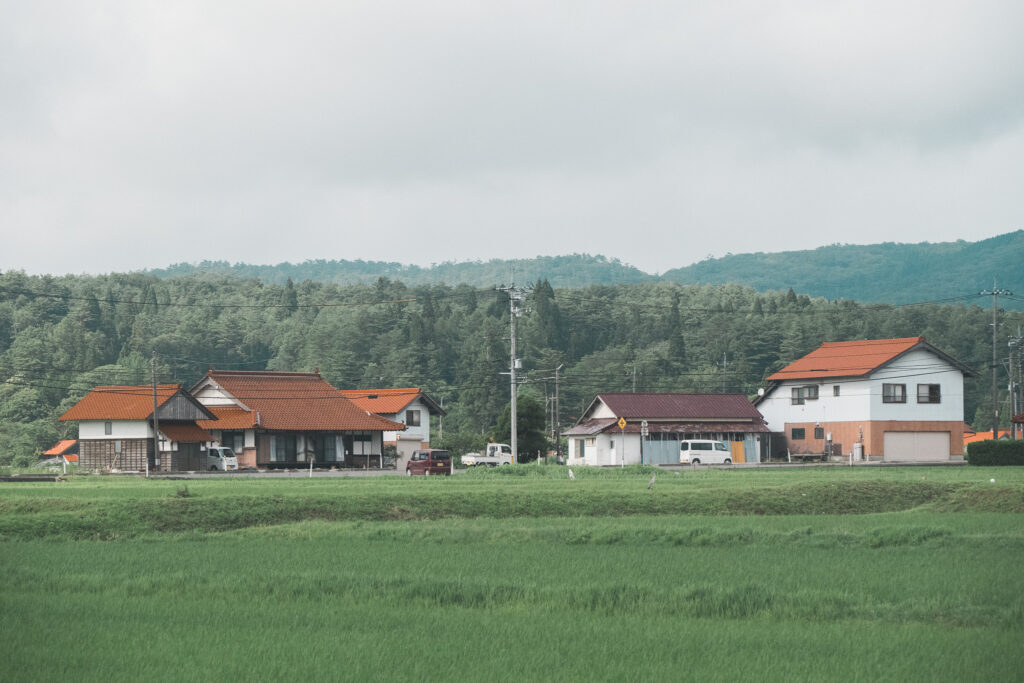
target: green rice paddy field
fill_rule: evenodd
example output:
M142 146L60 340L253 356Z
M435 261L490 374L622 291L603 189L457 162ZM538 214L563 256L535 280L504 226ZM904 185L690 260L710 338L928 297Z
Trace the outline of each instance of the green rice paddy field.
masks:
M1024 671L1024 468L933 467L660 472L653 490L646 489L652 470L583 471L570 483L563 468L518 467L433 478L248 479L219 476L190 481L88 476L55 483L0 483L0 676L4 681L237 680L606 680L1021 681Z

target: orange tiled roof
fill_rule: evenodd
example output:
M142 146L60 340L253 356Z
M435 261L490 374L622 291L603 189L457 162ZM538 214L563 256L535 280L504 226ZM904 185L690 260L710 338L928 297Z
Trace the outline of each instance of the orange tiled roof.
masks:
M209 405L205 407L216 416L217 420L196 420L197 424L204 429L237 430L252 429L256 423L256 414L234 405Z
M831 377L847 377L864 376L920 344L925 342L923 337L822 343L820 347L768 377L768 381L781 381L791 379L807 379Z
M153 412L153 387L148 385L139 386L97 386L58 419L62 421L103 420L142 420L151 417ZM182 389L181 385L173 384L157 385L157 402L160 407Z
M50 456L59 456L63 455L71 448L77 444L77 440L74 439L60 440L55 446L43 452L43 455Z
M990 440L992 439L992 430L987 430L974 433L965 433L963 439L964 445L975 442ZM1008 439L1012 436L1009 430L998 430L998 435L999 439Z
M420 395L421 391L417 388L394 388L390 389L362 390L341 390L339 392L360 408L380 415L395 414L402 410Z
M210 370L206 376L258 414L258 426L270 430L351 431L399 431L405 428L403 424L386 419L358 407L316 373L241 371L224 371Z
M214 440L212 436L206 431L202 429L194 423L178 424L165 424L161 423L159 429L170 440L176 442L206 442Z

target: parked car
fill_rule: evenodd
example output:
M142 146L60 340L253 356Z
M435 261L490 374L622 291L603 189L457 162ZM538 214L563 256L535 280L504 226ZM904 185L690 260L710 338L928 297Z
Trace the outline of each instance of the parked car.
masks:
M450 475L452 471L452 461L449 451L440 449L422 449L414 451L406 467L406 475Z
M681 442L679 463L684 464L731 464L731 451L728 445L722 441L704 440L689 440Z
M227 471L238 470L238 464L236 455L231 448L222 446L213 446L207 449L206 457L207 469L217 471Z

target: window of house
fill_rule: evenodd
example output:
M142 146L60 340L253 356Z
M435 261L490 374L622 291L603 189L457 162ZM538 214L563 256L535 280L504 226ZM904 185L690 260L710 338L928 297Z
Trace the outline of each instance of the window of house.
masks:
M791 439L795 441L796 440L805 440L805 428L792 428L791 433Z
M883 403L906 403L906 389L905 384L890 384L886 383L882 385L882 393Z
M817 400L819 397L819 387L816 385L808 385L803 387L805 400Z
M296 456L296 435L270 435L270 458L271 462L282 462L293 461Z
M237 432L222 432L221 437L221 444L228 447L237 455L242 453L244 449L244 432L239 431Z
M824 428L819 426L814 428L814 439L824 439Z
M941 399L940 384L917 384L917 403L940 403Z
M840 385L833 385L833 396L836 397L840 396Z
M791 405L803 405L805 401L804 387L793 387L791 390Z
M336 438L334 434L329 434L325 435L318 435L312 438L312 445L315 460L321 462L335 462L337 459Z
M104 423L104 434L107 435L111 435L112 433L112 422L108 421Z
M420 410L407 410L406 415L405 424L408 426L421 426Z
M373 438L371 432L352 432L350 436L352 447L351 454L358 455L372 455Z

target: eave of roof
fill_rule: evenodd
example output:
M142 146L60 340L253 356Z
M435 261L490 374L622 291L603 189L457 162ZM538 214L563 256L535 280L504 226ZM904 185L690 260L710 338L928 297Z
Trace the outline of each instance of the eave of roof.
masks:
M667 420L672 421L743 420L763 421L761 414L743 394L640 393L602 393L597 396L582 416L580 422L589 418L598 402L602 402L614 415L631 420Z
M403 431L406 425L379 416L357 406L317 373L241 371L220 371L212 369L206 374L232 397L242 402L259 415L258 426L266 430L293 431Z
M68 450L77 445L77 440L73 439L67 439L65 440L61 440L54 446L44 452L43 455L52 456L60 456L65 454Z
M185 424L160 424L160 430L171 442L188 443L201 443L213 441L213 437L206 431L194 423L189 423Z
M753 422L697 421L670 421L648 422L648 434L718 433L767 433L771 431L761 422ZM638 434L642 432L642 425L637 421L629 422L621 431L614 418L599 418L582 423L563 433L563 436L590 436L602 433L613 433Z
M150 385L134 385L130 386L97 386L67 411L59 417L59 421L112 420L144 420L152 417L154 388ZM156 386L157 406L162 406L173 397L180 392L188 396L181 386L176 384L166 384Z
M825 342L813 351L794 361L766 378L769 384L791 380L807 380L833 378L854 378L869 375L908 353L920 349L930 352L959 370L966 376L976 375L973 369L936 348L920 337L832 342Z
M197 420L197 424L204 429L233 430L240 430L251 429L255 427L257 414L253 412L234 405L211 405L206 408L216 416L217 420Z

